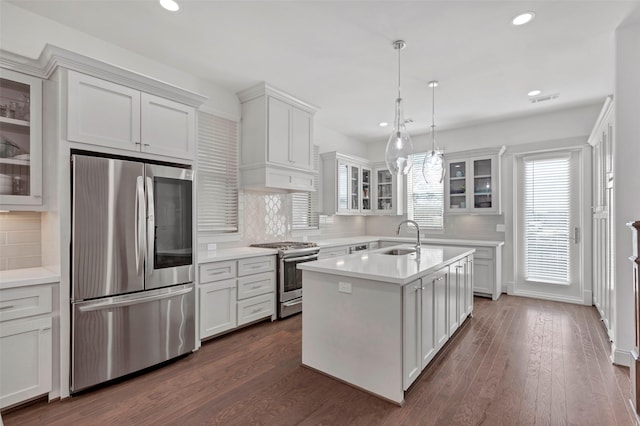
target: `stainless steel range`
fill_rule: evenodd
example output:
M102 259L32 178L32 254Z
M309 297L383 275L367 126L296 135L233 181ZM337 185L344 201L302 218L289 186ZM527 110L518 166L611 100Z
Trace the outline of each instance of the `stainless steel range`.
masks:
M319 248L317 244L312 242L302 242L289 241L285 242L278 242L258 244L253 244L252 247L271 248L278 250L278 266L277 270L278 278L278 318L283 318L298 313L302 311L302 271L296 269L297 264L318 259Z

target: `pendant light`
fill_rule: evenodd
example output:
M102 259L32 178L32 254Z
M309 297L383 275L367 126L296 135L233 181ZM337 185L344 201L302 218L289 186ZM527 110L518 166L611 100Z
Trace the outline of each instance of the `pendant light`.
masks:
M411 154L413 153L413 147L410 136L406 130L402 107L402 100L400 92L400 77L401 73L400 64L400 51L406 46L405 42L401 40L393 41L393 48L398 51L398 96L395 103L395 114L394 127L386 146L385 155L385 159L387 167L392 174L408 174L412 166Z
M439 85L438 81L433 80L428 83L428 86L432 88L432 124L431 128L432 138L432 149L426 154L422 169L423 176L427 184L428 183L442 183L445 173L445 168L442 150L436 148L435 103L435 88Z

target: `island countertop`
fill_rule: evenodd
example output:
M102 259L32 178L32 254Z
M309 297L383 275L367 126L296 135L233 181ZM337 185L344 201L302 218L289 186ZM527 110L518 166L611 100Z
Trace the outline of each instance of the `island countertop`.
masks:
M420 257L413 253L406 255L391 255L383 253L395 248L404 249L414 249L413 245L405 244L371 251L298 264L298 269L349 277L380 281L402 285L406 284L438 270L442 267L465 257L473 253L475 249L466 247L422 245Z

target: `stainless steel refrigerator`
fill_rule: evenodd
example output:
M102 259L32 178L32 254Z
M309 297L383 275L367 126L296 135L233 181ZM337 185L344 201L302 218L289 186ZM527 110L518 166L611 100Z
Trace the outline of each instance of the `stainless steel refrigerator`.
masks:
M71 303L72 320L71 393L154 365L192 351L195 346L195 301L192 232L192 189L193 173L190 169L121 159L74 154L72 158L72 194Z

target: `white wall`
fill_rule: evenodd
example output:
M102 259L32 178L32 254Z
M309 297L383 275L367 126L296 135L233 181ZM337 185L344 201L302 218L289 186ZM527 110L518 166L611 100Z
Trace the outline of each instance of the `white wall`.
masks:
M615 331L614 342L616 351L613 355L620 359L622 353L630 351L634 347L633 288L632 266L628 258L632 254L631 231L625 224L633 220L640 220L640 49L640 19L616 29L616 63L614 100L616 110L615 114L614 161L614 180L615 272L616 293L615 298Z
M604 101L604 96L603 99L588 105L542 113L537 113L536 105L532 105L531 116L511 118L467 127L438 131L437 136L437 143L447 153L482 148L494 147L503 145L508 146L542 141L567 139L577 136L589 135ZM415 152L423 152L431 148L431 136L426 134L412 136ZM384 160L384 154L386 143L386 138L383 142L371 144L369 148L368 158L375 160Z
M194 76L188 73L150 59L48 19L23 9L5 1L0 1L0 36L2 49L16 54L35 59L39 57L45 45L50 44L76 52L83 55L146 75L176 86L196 92L207 97L206 107L228 116L240 117L240 106L236 94L212 82Z
M348 154L366 158L369 153L369 145L361 141L348 137L316 123L314 125L314 144L320 146L320 153L336 151L344 154Z

